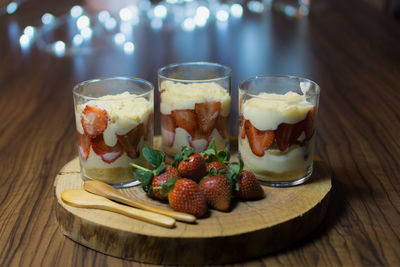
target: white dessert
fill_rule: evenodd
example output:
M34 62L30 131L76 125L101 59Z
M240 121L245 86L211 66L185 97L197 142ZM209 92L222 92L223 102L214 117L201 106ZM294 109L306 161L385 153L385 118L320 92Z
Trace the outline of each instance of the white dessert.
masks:
M246 133L245 138L239 137L239 151L241 155L246 169L253 171L261 180L270 181L288 181L295 180L304 176L308 173L311 165L312 165L315 145L315 135L309 140L305 140L305 133L303 130L301 134L297 139L298 143L289 145L285 151L282 151L274 144L264 151L264 155L260 156L253 153ZM293 92L289 92L284 95L261 93L256 97L246 100L242 106L242 112L244 120L249 120L252 125L259 130L274 130L276 139L276 131L281 123L294 124L306 119L307 114L314 106L310 103L306 101L305 97Z
M195 105L199 103L212 102L221 102L221 108L218 116L224 117L224 121L229 119L231 98L228 91L220 85L214 82L200 83L190 83L186 84L169 81L164 81L161 85L161 91L160 110L163 115L170 115L173 110L195 110ZM174 155L180 151L182 146L188 146L193 148L196 152L200 152L206 149L209 144L213 141L216 143L217 149L222 150L229 147L229 134L226 130L226 137L222 137L218 130L214 128L206 139L197 138L196 141L184 128L176 127L173 132L163 128L161 129L163 138L163 150L170 155ZM171 145L167 146L165 140L171 140Z
M247 100L243 105L243 117L251 122L258 130L273 130L277 129L278 125L282 123L287 123L292 124L305 119L308 112L313 106L312 104L306 101L305 97L294 92L289 92L284 95L275 94L261 93L257 96Z
M125 135L142 123L143 123L145 128L149 127L149 120L150 116L153 112L153 103L142 97L138 97L134 94L127 92L116 95L108 95L77 105L75 112L77 131L81 134L85 134L81 122L81 114L87 105L96 106L106 111L108 120L107 127L102 134L105 145L112 147L119 145L117 135ZM82 170L85 176L95 179L111 183L120 183L134 180L129 163L134 162L141 165L145 164L145 160L141 154L138 158L130 158L125 151L116 159L111 162L108 162L102 159L101 155L96 154L91 145L88 158L80 161ZM148 132L146 137L141 135L138 147L141 148L145 146L152 146L152 133Z

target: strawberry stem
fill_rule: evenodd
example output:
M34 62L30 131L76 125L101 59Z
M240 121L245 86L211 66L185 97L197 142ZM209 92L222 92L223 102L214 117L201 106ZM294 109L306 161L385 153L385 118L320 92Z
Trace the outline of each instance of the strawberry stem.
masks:
M154 172L151 170L141 166L134 163L130 163L130 165L138 169L149 172Z

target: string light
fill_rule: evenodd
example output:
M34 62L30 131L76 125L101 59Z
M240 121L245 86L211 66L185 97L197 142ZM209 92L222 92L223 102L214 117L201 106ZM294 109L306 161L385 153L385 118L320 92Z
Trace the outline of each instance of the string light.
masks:
M131 42L126 42L123 46L124 52L127 54L132 54L134 52L135 48L134 44Z
M76 5L72 7L70 11L70 13L71 17L76 18L80 17L83 13L83 8L81 6L77 5Z
M14 2L10 2L7 6L6 9L6 11L8 14L12 14L16 12L18 8L18 3Z

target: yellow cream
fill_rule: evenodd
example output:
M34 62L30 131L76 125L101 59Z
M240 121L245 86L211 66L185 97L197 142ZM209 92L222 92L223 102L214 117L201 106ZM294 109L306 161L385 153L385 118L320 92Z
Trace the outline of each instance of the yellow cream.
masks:
M170 81L166 81L161 84L161 90L164 90L161 95L160 108L162 114L170 114L172 110L194 109L196 103L200 103L212 101L216 101L221 102L221 116L228 116L230 112L230 102L231 98L228 91L218 84L213 82L201 83L191 83L187 84L181 83L177 83Z
M259 130L275 130L280 123L295 123L304 119L309 111L313 106L312 104L305 99L305 97L294 92L289 92L284 95L275 94L261 93L256 97L246 100L243 105L243 117L248 120Z

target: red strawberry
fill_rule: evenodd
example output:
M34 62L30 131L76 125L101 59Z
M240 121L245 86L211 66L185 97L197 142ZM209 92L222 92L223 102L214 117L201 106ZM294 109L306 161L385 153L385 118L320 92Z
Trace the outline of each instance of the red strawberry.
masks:
M154 113L152 112L149 116L145 129L144 134L144 140L146 141L148 140L150 136L148 135L152 135L154 132Z
M172 208L177 211L184 212L191 214L199 218L205 216L208 210L206 197L205 196L198 186L193 180L185 178L177 180L174 185L173 189L169 192L168 197L169 203Z
M305 127L305 120L300 121L294 124L281 123L275 132L275 135L278 148L282 151L286 151L287 148L291 145L296 143L298 138L299 138Z
M185 129L191 136L193 136L196 130L197 126L196 120L196 116L193 110L172 110L171 113L174 119L177 126L177 127Z
M120 157L123 153L124 152L122 146L117 142L116 146L111 147L107 146L104 141L103 136L104 135L100 135L90 141L92 141L92 146L93 150L97 155L101 156L102 160L107 163L111 163L113 162Z
M126 134L124 135L117 135L118 141L125 151L130 158L135 158L139 157L140 153L139 143L141 138L144 134L145 128L143 123L140 123L140 124Z
M81 121L83 129L86 135L87 135L92 138L96 137L98 135L102 134L107 127L108 123L108 119L107 112L103 109L97 106L87 105L86 105L81 115Z
M84 134L79 134L81 133L77 132L77 136L78 146L79 153L82 160L87 160L90 152L91 140L88 136Z
M195 112L197 119L199 127L202 133L207 135L211 133L211 132L215 127L218 118L220 113L221 107L221 103L216 101L211 101L213 102L209 102L197 103L195 105Z
M181 177L189 178L195 181L195 182L199 182L206 174L206 164L204 158L198 153L192 153L188 158L187 160L183 160L179 162L178 167L178 171Z
M161 114L161 130L164 144L170 147L173 145L175 136L175 129L176 127L175 122L172 116L173 115L166 115L162 113Z
M151 185L152 188L151 195L155 198L162 200L167 200L168 198L167 193L168 192L163 189L153 189L162 187L163 183L168 184L169 180L173 178L175 178L175 179L179 177L179 174L176 168L175 168L170 165L166 165L164 171L160 174L154 177L153 177Z
M232 196L232 186L229 180L223 175L219 174L211 176L205 177L201 182L199 186L202 191L206 197L208 204L213 208L223 211L227 211L230 207L231 200Z
M219 173L224 170L226 174L227 170L227 166L222 163L218 161L213 161L208 164L206 169L208 173L212 168L215 168L217 172L218 173Z
M250 146L254 154L260 157L264 155L264 151L267 150L272 143L274 139L275 136L274 131L270 130L259 130L253 126L249 120L245 120L245 129L247 137L249 141Z
M241 199L248 200L259 199L264 197L264 192L253 173L248 171L242 171L239 175L239 180L238 178L237 184L239 188L239 190L234 190L234 193L236 197Z
M311 108L307 114L306 119L306 130L305 132L306 136L306 140L310 140L312 137L314 133L314 120L316 108L315 106Z
M221 136L222 138L226 138L229 134L228 132L229 128L229 117L218 116L216 123L216 128Z

